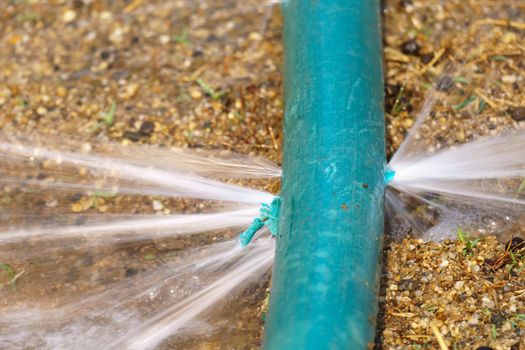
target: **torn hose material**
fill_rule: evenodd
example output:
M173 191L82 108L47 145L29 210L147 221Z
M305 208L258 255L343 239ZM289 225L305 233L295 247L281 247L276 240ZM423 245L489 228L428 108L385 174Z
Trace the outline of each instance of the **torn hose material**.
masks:
M283 4L285 43L285 102L282 206L268 318L265 329L264 348L273 350L294 349L364 349L374 340L380 250L383 227L383 200L385 181L385 147L379 4L377 0L285 0Z

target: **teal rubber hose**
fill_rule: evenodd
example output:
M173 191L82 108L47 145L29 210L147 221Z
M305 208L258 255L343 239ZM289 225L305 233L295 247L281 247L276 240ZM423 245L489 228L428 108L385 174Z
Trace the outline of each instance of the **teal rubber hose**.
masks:
M380 253L383 228L383 207L385 164L385 149L381 41L379 2L375 0L285 0L282 5L284 16L285 54L285 107L281 214L269 309L263 345L265 349L278 350L297 349L366 349L374 340Z

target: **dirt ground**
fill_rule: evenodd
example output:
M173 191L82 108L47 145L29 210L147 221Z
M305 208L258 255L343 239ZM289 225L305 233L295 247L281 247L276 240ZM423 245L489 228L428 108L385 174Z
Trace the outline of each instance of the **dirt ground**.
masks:
M435 149L475 139L483 135L494 135L505 131L524 127L525 96L522 86L525 75L522 43L525 33L524 28L525 6L517 1L385 1L383 13L384 29L385 85L388 147L390 155L397 149L425 103L434 102L429 118L420 129L420 149ZM483 238L477 245L474 238L436 243L426 243L411 237L397 242L387 239L384 255L384 268L377 348L392 349L434 349L438 348L463 349L525 349L524 327L523 278L522 250L506 252L504 243L511 241L513 236L523 237L523 222L517 221L508 228L487 228L488 232L498 236L500 242L493 237ZM499 264L491 265L497 259L503 259Z
M111 141L127 144L173 145L190 148L223 149L264 157L279 163L281 155L282 81L282 24L278 8L253 0L191 1L12 0L0 2L0 127L4 135L46 135L58 144L63 137L99 145ZM389 157L398 148L430 93L437 98L432 117L423 131L423 147L438 147L525 126L524 54L525 6L518 1L491 1L387 0L383 1L385 77L385 103ZM426 243L414 238L386 241L377 349L437 349L441 339L451 349L474 349L482 345L496 349L525 349L523 330L525 326L525 288L521 245L504 246L514 235L524 235L518 222L514 232L499 232L501 243L493 237ZM199 237L190 242L164 240L101 248L95 252L51 252L45 263L32 265L14 255L0 257L0 262L25 273L16 282L16 291L6 287L0 290L0 306L38 297L46 299L126 279L130 272L163 265L164 257L209 241L210 237ZM264 324L262 312L269 276L241 296L215 311L217 332L184 340L184 349L258 349ZM100 198L96 205L86 205L86 196L74 194L63 199L64 212L91 214L103 212L151 213L153 198ZM0 226L10 225L18 213L33 212L33 221L51 212L50 198L31 193L18 194L3 186ZM243 184L278 193L278 181L248 181ZM180 338L164 343L162 349L180 348ZM103 266L105 273L98 281L88 279ZM191 203L176 203L165 200L164 205L190 207ZM214 235L214 239L232 236L234 232ZM0 282L5 283L9 275L2 274ZM74 274L64 266L76 266Z

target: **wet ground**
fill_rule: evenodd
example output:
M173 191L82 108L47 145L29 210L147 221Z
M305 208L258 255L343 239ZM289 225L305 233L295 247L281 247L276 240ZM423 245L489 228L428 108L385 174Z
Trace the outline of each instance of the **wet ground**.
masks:
M167 145L211 149L227 149L280 161L282 102L282 31L279 10L257 1L108 1L13 0L0 3L0 126L3 133L14 135L42 134L59 145L64 137L102 146L106 143ZM383 7L388 155L398 148L430 92L437 102L427 126L422 129L421 147L439 147L525 126L525 105L523 48L525 7L517 1L447 1L387 0ZM469 349L484 345L498 349L523 348L524 285L520 250L505 253L505 246L488 237L464 253L468 241L424 243L412 238L396 242L387 241L378 346L385 349L436 349L441 336L451 349ZM45 260L29 264L24 258L40 248L29 245L12 249L0 261L13 268L13 275L24 271L16 280L16 289L4 284L0 306L38 298L52 306L52 300L131 278L137 272L167 263L185 249L236 235L235 231L199 236L191 240L161 240L61 252L49 248ZM229 349L259 348L264 321L262 308L268 283L266 278L213 312L217 331L185 339L172 339L160 348ZM19 193L3 186L1 225L12 223L18 213L34 213L32 220L49 215L57 205L63 214L147 213L156 211L152 203L159 198L93 197L73 193L55 203L53 194ZM275 181L246 181L246 185L277 192L279 184ZM192 204L160 199L166 209L191 211ZM504 256L503 264L492 270L484 261ZM505 234L504 242L522 233L519 228ZM13 276L7 273L0 277L4 283Z
M3 135L35 137L38 133L46 143L63 147L67 144L81 146L83 141L101 149L110 142L210 149L226 149L279 161L282 111L281 26L278 11L257 1L47 1L18 1L2 1L0 8L0 125ZM78 240L46 245L39 241L3 247L1 261L6 271L1 275L2 293L0 305L12 306L36 299L40 306L50 307L70 301L87 292L103 293L113 283L120 282L173 261L187 249L233 237L237 232L231 231L194 236L190 239L159 239L140 242L96 246L89 248ZM66 222L70 214L84 222L97 214L135 214L204 211L213 204L146 197L96 196L73 192L62 195L50 190L36 192L10 184L3 185L1 226L44 222ZM263 323L261 305L265 295L269 276L249 288L242 297L233 298L213 312L210 322L215 330L210 334L169 340L161 348L227 348L245 349L259 346ZM28 179L48 177L45 171L13 166L3 161L4 172ZM245 181L245 185L275 191L279 184L275 181Z

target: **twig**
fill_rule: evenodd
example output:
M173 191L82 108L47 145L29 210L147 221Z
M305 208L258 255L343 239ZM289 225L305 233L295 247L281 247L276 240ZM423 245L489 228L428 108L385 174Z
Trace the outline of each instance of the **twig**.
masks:
M427 65L426 65L417 73L420 75L424 74L426 71L436 64L446 51L446 49L445 48L441 48Z
M474 26L485 25L491 25L509 27L513 27L513 28L525 30L525 23L514 21L505 20L491 19L482 19L484 20L479 20L474 23Z
M393 313L389 313L394 316L401 317L410 318L414 316L414 314L412 313L405 313L391 312Z
M497 104L495 103L485 95L482 93L481 89L477 88L475 91L476 95L477 95L483 100L492 108L496 109L497 108Z
M128 13L132 11L138 7L142 4L142 0L134 0L134 1L125 7L124 10L125 13Z
M9 283L10 284L14 284L25 272L25 270L21 270L21 271L17 273Z
M413 339L427 339L431 337L428 335L405 335L402 337Z
M445 341L437 326L433 323L430 324L431 329L434 334L441 349L442 350L449 350L448 346Z
M271 126L268 126L268 128L272 141L274 148L274 149L278 150L279 147L276 139L275 136L273 129Z

